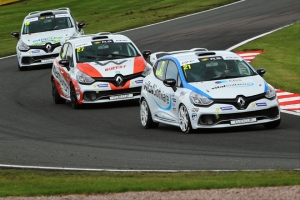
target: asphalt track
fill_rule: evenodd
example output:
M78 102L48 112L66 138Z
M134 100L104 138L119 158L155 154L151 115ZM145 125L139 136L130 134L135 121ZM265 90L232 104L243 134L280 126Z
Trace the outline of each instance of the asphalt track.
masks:
M22 72L18 71L16 57L0 59L0 100L1 104L0 125L0 165L15 165L49 167L79 168L127 170L247 170L270 169L299 169L300 161L300 125L298 116L282 113L282 122L279 128L272 130L266 130L262 125L247 127L218 130L201 130L193 134L186 135L181 132L179 128L165 125L160 125L158 129L144 130L140 124L139 115L139 104L135 101L127 101L88 106L80 110L73 110L69 102L63 105L55 105L51 98L50 68L34 69ZM133 40L141 50L149 49L153 51L189 49L195 47L204 47L210 49L226 49L247 39L300 20L300 0L248 0L242 2L183 18L123 32Z

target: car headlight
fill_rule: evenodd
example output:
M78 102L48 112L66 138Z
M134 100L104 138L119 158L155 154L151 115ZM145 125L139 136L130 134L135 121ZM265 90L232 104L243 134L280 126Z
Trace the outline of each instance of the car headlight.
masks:
M213 103L213 100L202 95L194 92L191 92L189 96L191 103L195 105L205 106L209 105Z
M265 96L267 99L274 99L276 96L276 92L274 88L270 85L268 83L268 88L266 93Z
M31 48L26 44L20 39L18 42L18 49L21 51L27 51Z
M145 68L142 74L144 76L146 76L150 74L152 69L152 66L148 63L147 63Z
M81 83L86 84L91 83L95 81L95 79L94 79L90 76L80 71L78 71L76 75L76 78L79 83Z

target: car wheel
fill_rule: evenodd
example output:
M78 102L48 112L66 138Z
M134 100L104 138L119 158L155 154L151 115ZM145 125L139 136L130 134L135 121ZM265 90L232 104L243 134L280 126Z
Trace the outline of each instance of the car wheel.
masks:
M61 97L58 91L54 80L50 81L52 82L52 94L53 100L55 104L62 104L66 102L66 100Z
M277 120L272 122L266 123L265 122L264 127L268 129L272 129L278 127L280 125L281 121L281 119Z
M191 133L193 130L191 125L191 121L190 120L188 111L185 105L181 105L179 109L179 125L181 129L184 133Z
M143 99L140 106L140 116L141 122L143 127L147 129L152 128L157 128L159 124L160 123L157 123L153 121L151 113L148 105L145 99Z
M70 93L71 105L74 109L78 109L81 108L81 105L78 103L75 89L73 85L71 85L70 88Z
M27 67L21 67L19 63L18 62L18 67L19 71L24 71L28 69Z

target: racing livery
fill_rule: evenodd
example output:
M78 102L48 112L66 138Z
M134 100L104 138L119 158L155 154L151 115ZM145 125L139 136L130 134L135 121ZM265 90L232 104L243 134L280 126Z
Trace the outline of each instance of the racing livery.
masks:
M54 60L53 64L51 77L52 87L52 93L53 99L56 104L63 103L67 100L71 101L71 104L74 109L81 107L81 104L110 102L114 101L135 99L139 100L144 77L150 72L151 66L145 62L145 58L150 55L150 51L144 51L142 54L131 40L125 36L103 32L102 33L73 37L64 43L58 57Z
M16 48L18 63L18 67L21 71L26 69L30 66L37 66L47 64L51 64L60 51L61 45L64 42L74 35L81 35L83 32L82 28L86 25L83 22L79 23L73 17L69 8L60 8L53 10L39 11L31 12L26 16L22 25L21 34L18 32L13 32L12 36L18 39L18 42Z
M168 52L159 52L155 53L150 56L150 61L153 65L153 69L149 75L144 79L141 95L140 104L140 116L142 125L146 128L156 128L161 123L177 126L179 126L183 132L188 133L195 129L202 128L219 128L249 125L263 124L266 128L274 128L280 125L280 110L278 100L274 88L265 81L262 77L267 71L263 69L255 69L241 57L233 52L225 51L208 51L207 49L195 48L196 49Z

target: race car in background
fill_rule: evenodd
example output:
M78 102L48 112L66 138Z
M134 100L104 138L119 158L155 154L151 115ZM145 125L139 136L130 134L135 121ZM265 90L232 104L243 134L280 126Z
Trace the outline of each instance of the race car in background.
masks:
M21 34L18 32L13 32L12 36L18 39L18 42L16 48L18 63L18 67L20 71L25 70L30 66L38 66L46 64L51 64L60 51L61 44L67 40L72 36L80 35L84 33L82 29L86 24L83 22L78 23L72 15L69 8L59 8L54 10L38 11L32 12L27 15L24 20L22 26L21 30Z
M54 60L53 64L51 77L52 89L52 96L55 103L63 103L67 100L71 101L72 108L78 109L84 104L110 102L123 100L140 99L141 88L144 77L147 76L151 69L151 65L146 63L145 59L150 55L151 51L145 51L141 53L136 46L128 37L122 35L103 32L102 33L73 37L64 43L58 57Z
M262 124L267 128L274 128L280 125L280 110L278 100L274 88L265 81L262 77L267 71L263 69L255 69L241 57L233 52L225 51L208 51L207 49L195 48L195 49L170 52L159 52L151 54L150 61L153 65L153 69L149 75L145 77L142 89L140 103L140 117L142 126L146 128L156 128L161 123L177 126L185 133L188 133L195 129L202 128L220 128Z

